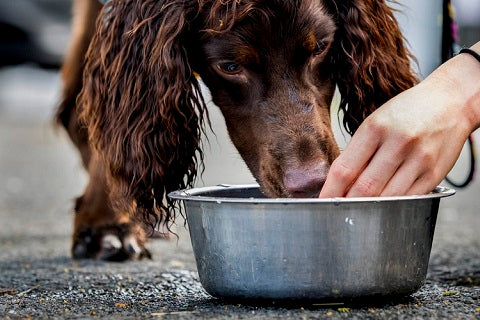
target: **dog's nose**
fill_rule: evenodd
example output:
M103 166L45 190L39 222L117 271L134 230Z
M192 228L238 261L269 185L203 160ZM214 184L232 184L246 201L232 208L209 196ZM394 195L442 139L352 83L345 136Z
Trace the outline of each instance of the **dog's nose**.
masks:
M314 164L295 168L291 168L286 171L283 178L284 186L292 197L299 198L307 198L318 197L319 194L326 180L329 167L330 167L328 163L323 161Z

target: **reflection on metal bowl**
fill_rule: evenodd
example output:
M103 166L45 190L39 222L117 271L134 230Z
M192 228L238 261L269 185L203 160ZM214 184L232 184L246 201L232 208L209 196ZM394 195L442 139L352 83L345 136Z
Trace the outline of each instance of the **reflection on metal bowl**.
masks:
M258 299L312 299L355 298L370 296L408 295L419 289L425 280L440 198L455 194L454 190L438 187L429 195L368 198L296 199L277 199L265 198L256 186L221 186L172 192L169 197L184 201L189 229L201 283L210 294L216 297Z

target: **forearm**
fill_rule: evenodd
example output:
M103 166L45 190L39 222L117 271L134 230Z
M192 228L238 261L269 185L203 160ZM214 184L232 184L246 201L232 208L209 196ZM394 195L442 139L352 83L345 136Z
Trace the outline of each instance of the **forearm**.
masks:
M475 87L476 88L473 95L471 100L470 101L471 107L475 110L475 114L477 115L474 129L476 129L480 127L480 61L477 60L470 56L470 61L475 60L474 63L476 63L476 77L472 80ZM480 41L474 45L470 48L480 55Z
M456 115L452 113L452 117L458 115L463 116L468 127L469 133L480 127L480 62L469 54L463 53L454 57L445 63L431 74L425 81L425 85L432 85L441 86L434 91L445 95L446 99L450 99L454 103ZM477 42L471 49L480 54L480 42Z

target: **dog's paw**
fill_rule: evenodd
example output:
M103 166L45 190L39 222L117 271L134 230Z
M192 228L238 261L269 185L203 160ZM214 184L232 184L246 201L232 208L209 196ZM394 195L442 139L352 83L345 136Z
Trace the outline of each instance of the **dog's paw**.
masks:
M120 224L118 225L111 225L85 228L75 233L73 240L72 251L72 255L74 259L97 259L109 261L115 261L136 260L144 258L151 258L151 254L145 247L145 237L143 231L131 224Z

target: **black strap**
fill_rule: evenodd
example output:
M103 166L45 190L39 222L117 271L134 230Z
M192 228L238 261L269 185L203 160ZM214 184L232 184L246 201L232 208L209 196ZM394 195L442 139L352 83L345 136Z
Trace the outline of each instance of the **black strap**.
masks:
M471 134L467 139L468 146L470 153L470 167L468 175L464 181L458 182L452 181L449 177L445 177L445 179L448 183L457 188L464 188L470 184L473 180L475 175L476 164L475 166L476 160L476 155L473 138Z
M460 50L459 54L464 53L470 54L472 56L477 60L480 62L480 55L476 52L470 49L466 48Z

